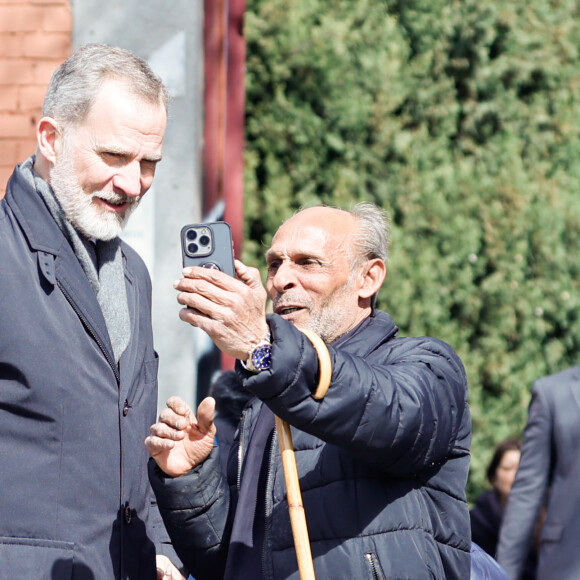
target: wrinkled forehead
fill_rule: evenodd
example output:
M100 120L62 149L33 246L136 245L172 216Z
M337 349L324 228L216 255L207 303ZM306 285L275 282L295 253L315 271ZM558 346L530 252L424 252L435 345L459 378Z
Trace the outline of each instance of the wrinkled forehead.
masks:
M346 212L329 208L313 208L299 213L288 220L279 228L274 237L266 257L277 256L291 256L296 254L305 255L329 255L337 256L341 254L349 255L351 249L353 233L356 226L356 220Z

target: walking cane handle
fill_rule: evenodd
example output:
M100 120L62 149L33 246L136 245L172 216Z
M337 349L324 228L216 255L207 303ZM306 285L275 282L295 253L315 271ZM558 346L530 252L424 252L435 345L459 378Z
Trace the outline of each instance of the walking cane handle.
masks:
M300 329L303 334L309 339L316 351L319 361L319 380L318 385L313 395L314 398L320 400L325 396L330 386L332 375L332 365L329 351L323 340L314 332L306 329Z

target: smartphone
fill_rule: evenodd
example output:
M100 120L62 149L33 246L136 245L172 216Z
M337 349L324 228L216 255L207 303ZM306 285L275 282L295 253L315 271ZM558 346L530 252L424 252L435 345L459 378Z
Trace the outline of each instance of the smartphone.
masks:
M231 229L227 222L211 222L213 223L190 224L183 227L181 231L181 244L184 267L189 266L199 266L219 270L235 277L233 253L233 243Z

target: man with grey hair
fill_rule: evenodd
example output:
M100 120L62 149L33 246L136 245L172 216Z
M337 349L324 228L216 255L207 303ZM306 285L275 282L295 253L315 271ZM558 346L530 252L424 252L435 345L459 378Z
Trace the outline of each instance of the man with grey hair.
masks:
M471 433L466 378L462 363L450 346L434 338L399 338L391 316L374 308L374 299L385 278L389 226L383 211L371 204L361 204L348 211L322 206L301 210L279 228L266 255L268 270L265 289L256 270L236 261L236 279L216 270L188 267L176 285L182 320L204 330L222 351L238 359L237 371L244 387L255 396L244 410L225 476L220 469L219 448L215 447L214 403L212 398L203 399L195 415L182 399L172 397L145 442L151 454L150 478L174 546L197 580L262 578L278 580L299 578L277 441L274 413L291 425L315 572L322 579L346 578L431 579L464 580L470 576L470 522L465 495ZM272 299L274 313L266 316L266 294Z
M81 47L58 68L50 81L37 131L37 152L16 168L8 184L5 198L0 203L0 390L0 578L65 580L133 579L183 578L167 557L175 558L147 480L147 454L141 442L155 416L157 403L157 356L154 350L151 323L151 284L145 265L138 255L118 237L129 217L151 185L161 154L167 119L168 92L144 60L123 49L97 44Z

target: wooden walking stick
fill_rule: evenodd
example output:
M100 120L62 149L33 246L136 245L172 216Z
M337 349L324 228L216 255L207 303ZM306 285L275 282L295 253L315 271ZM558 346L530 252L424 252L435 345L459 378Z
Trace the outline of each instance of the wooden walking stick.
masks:
M290 427L287 422L276 416L275 419L283 467L291 525L294 540L299 572L301 580L315 580L315 576L305 514L300 488L298 472ZM313 332L300 329L312 343L317 353L319 360L319 382L313 397L321 400L325 395L330 385L332 372L330 355L326 346L321 338Z

